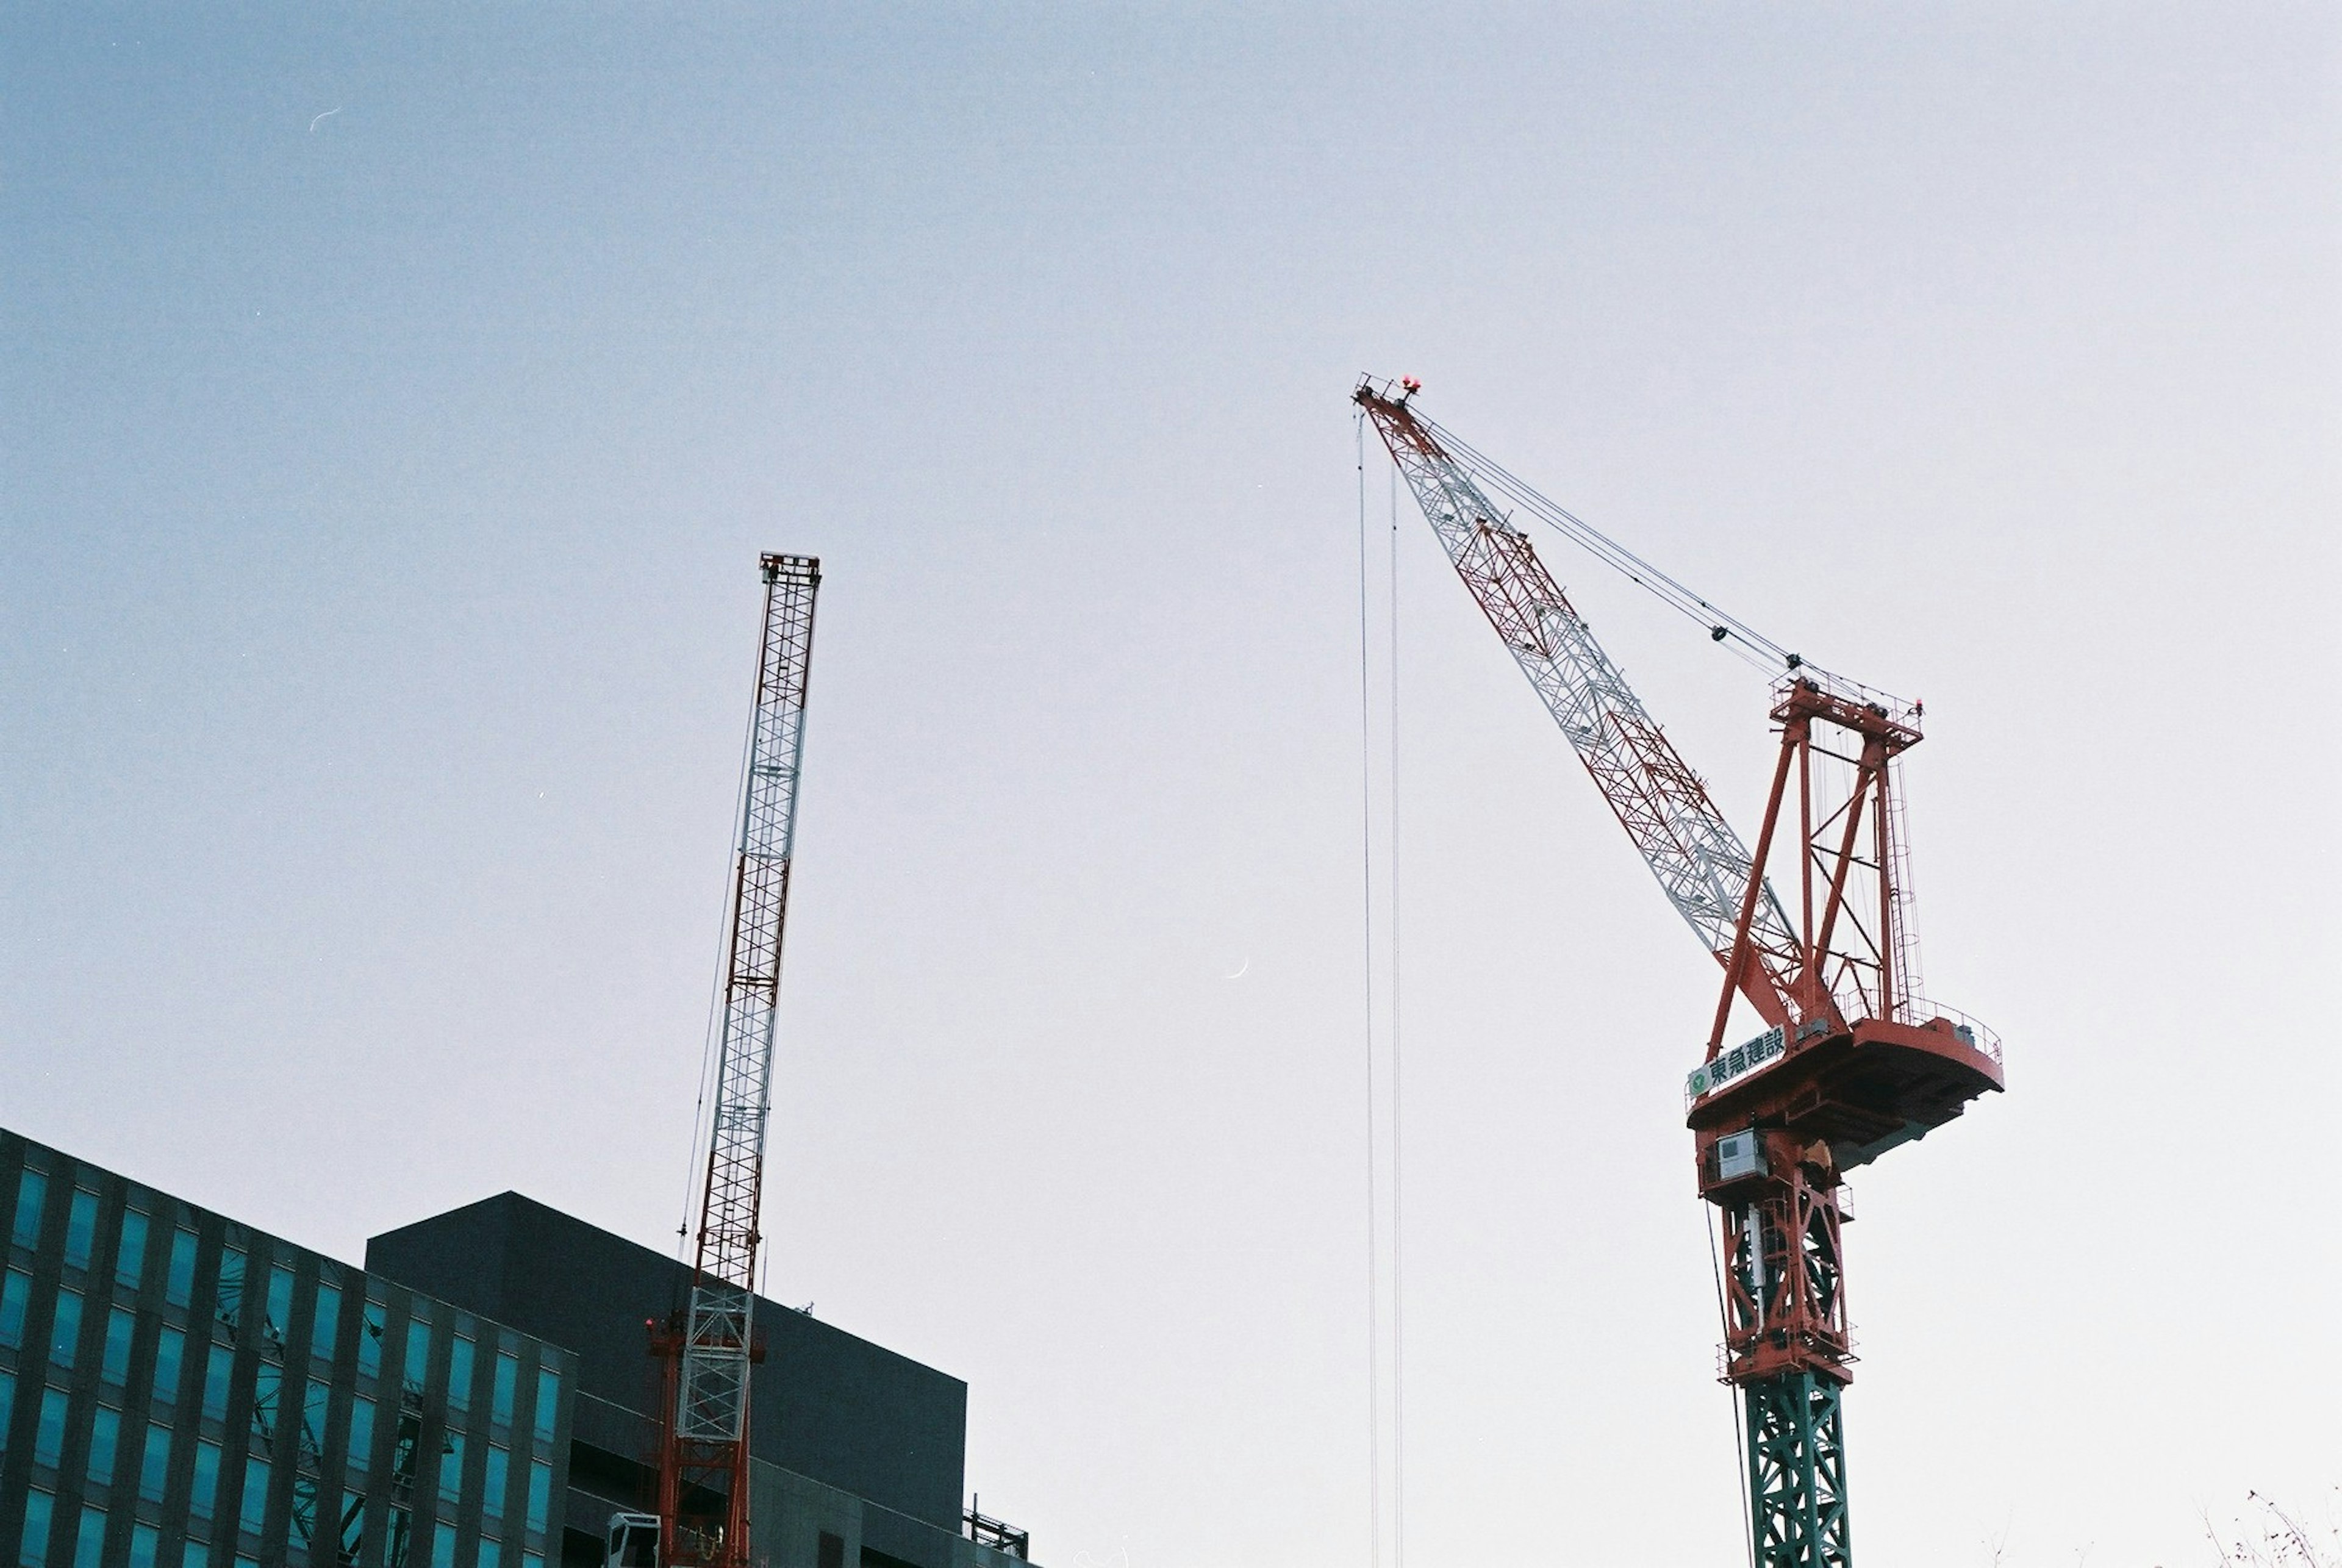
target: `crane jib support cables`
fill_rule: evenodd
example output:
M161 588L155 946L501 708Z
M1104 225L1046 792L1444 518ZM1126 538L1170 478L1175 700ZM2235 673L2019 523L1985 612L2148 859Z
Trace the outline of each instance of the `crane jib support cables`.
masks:
M2004 1086L2000 1045L1985 1026L1922 999L1909 922L1910 878L1898 784L1900 754L1919 742L1922 710L1824 671L1716 608L1472 449L1414 408L1419 383L1360 379L1352 400L1372 424L1458 574L1587 770L1669 900L1724 972L1710 1028L1685 1092L1700 1195L1716 1208L1724 1334L1717 1369L1739 1397L1751 1560L1759 1568L1851 1568L1841 1397L1853 1374L1840 1244L1843 1174L1959 1116L1969 1102ZM1770 717L1781 741L1754 851L1728 824L1547 571L1515 515L1548 524L1775 675ZM1726 1047L1735 1002L1745 1002L1765 1027L1753 1040Z
M760 559L766 590L765 616L736 852L716 1046L713 1111L688 1308L653 1332L653 1349L666 1363L660 1444L656 1563L664 1568L748 1568L750 1367L759 1357L754 1323L761 1193L774 1054L775 1021L796 816L819 562L812 557L766 554ZM629 1553L614 1525L611 1556L641 1558L645 1542Z

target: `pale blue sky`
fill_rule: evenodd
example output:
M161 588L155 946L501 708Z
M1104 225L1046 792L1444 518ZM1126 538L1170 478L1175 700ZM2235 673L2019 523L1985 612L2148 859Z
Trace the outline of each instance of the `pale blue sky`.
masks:
M1359 1563L1366 1548L1354 437L1345 397L1358 371L1421 375L1436 418L1785 643L1929 707L1909 782L1930 989L2007 1037L2011 1094L1857 1183L1850 1269L1865 1359L1848 1404L1858 1536L1874 1563L2112 1565L2201 1562L2200 1518L2257 1488L2317 1503L2341 1479L2332 1187L2336 504L2342 500L2342 22L2326 6L1417 6L1324 8L19 7L0 22L0 379L6 441L0 592L0 1123L346 1257L373 1232L510 1185L655 1244L677 1223L764 548L825 558L769 1213L775 1293L973 1383L970 1483L1057 1568ZM1402 519L1410 1557L1422 1568L1518 1559L1731 1562L1739 1512L1679 1090L1714 980L1414 518ZM1662 720L1746 823L1766 767L1761 687L1586 564L1552 558Z

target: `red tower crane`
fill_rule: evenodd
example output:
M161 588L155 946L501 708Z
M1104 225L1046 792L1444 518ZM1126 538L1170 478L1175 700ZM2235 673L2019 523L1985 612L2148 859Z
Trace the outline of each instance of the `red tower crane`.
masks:
M819 563L811 557L766 554L760 558L766 590L764 623L731 899L706 1175L699 1200L696 1249L688 1307L652 1331L652 1349L666 1365L659 1439L657 1516L622 1515L612 1523L611 1561L638 1568L655 1537L660 1568L750 1568L750 1380L758 1350L754 1326L761 1193L774 1055L775 1020L796 806Z
M1466 445L1411 406L1418 385L1360 380L1352 398L1380 436L1457 573L1580 757L1670 901L1724 970L1720 998L1686 1095L1700 1194L1716 1207L1725 1259L1723 1377L1741 1399L1756 1568L1851 1568L1841 1394L1852 1376L1840 1233L1842 1174L1958 1116L1969 1101L2004 1086L1998 1042L1977 1023L1920 1000L1907 907L1909 879L1896 779L1898 756L1921 739L1919 709L1822 672L1708 604ZM1575 539L1777 673L1771 716L1781 742L1762 825L1752 854L1642 704L1492 492ZM1753 1039L1726 1047L1735 1000L1746 1001L1767 1027ZM1788 904L1766 873L1792 838Z

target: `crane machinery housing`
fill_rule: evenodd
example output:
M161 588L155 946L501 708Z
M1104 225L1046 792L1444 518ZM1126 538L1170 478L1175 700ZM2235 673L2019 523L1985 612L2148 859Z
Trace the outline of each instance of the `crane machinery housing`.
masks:
M1910 881L1897 776L1900 755L1921 739L1921 710L1822 671L1707 604L1482 456L1412 406L1419 384L1361 378L1352 399L1381 439L1458 574L1583 762L1671 903L1722 968L1723 983L1701 1058L1685 1089L1699 1194L1716 1207L1723 1262L1721 1375L1739 1397L1756 1568L1852 1568L1841 1392L1853 1377L1841 1242L1843 1174L1959 1115L1969 1101L2004 1087L1999 1042L1980 1024L1921 999L1907 906ZM1776 673L1770 718L1781 740L1754 853L1729 824L1491 492L1582 544ZM1766 1027L1754 1039L1726 1046L1736 1001L1746 1002ZM1777 848L1795 839L1786 902L1767 873Z
M713 1074L713 1105L688 1306L664 1323L651 1323L652 1352L664 1363L656 1515L621 1514L612 1522L609 1560L626 1568L750 1568L750 1379L760 1351L753 1319L760 1237L759 1219L774 1056L775 1024L802 754L819 561L812 557L766 554L759 560L766 594L729 912Z

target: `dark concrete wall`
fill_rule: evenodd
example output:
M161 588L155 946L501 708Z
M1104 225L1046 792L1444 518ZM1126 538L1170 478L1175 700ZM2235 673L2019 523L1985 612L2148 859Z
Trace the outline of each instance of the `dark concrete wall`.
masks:
M646 1320L664 1317L686 1300L689 1270L673 1260L510 1192L370 1239L366 1269L575 1352L583 1392L637 1412L656 1408L656 1364L647 1353ZM756 1457L956 1533L962 1519L966 1383L760 1296L755 1318L767 1353L753 1374L751 1447Z

